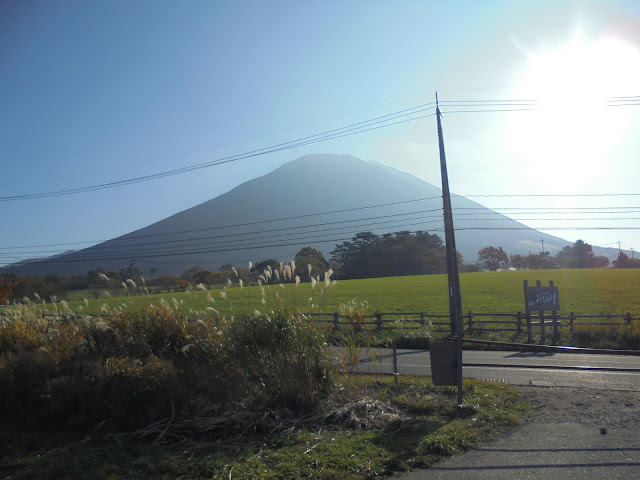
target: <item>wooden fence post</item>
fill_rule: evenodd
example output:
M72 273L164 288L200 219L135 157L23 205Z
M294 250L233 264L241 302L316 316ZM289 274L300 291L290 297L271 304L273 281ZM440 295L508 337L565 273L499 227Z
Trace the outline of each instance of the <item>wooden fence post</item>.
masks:
M627 312L626 316L625 317L625 325L631 325L632 323L632 319L631 321L632 316L630 312Z
M517 313L516 320L516 329L518 337L521 333L522 329L522 314L519 310Z
M424 312L420 312L420 323L421 327L424 327L426 324L426 313Z
M470 309L468 312L467 318L468 316L468 330L469 334L472 334L473 332L473 319L472 312Z
M528 343L532 343L533 339L532 338L532 322L531 315L529 311L526 312L527 333L527 338Z
M553 327L553 339L554 345L557 345L559 341L559 329L557 311L553 309L552 313Z
M545 322L544 311L539 311L539 315L540 335L540 343L543 344L546 342L546 335Z
M576 317L574 313L575 312L570 312L569 318L570 324L570 334L572 334L573 336L574 330L574 324Z
M335 330L339 330L340 329L339 318L339 314L336 310L336 312L334 312L334 326Z
M374 314L376 318L376 326L377 330L381 330L383 327L383 321L382 317L383 315L381 312L377 312Z

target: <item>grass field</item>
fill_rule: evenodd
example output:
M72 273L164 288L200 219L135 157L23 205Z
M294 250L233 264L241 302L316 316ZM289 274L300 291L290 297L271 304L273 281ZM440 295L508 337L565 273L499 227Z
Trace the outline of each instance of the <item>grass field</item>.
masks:
M511 271L466 273L460 275L463 309L478 312L515 312L524 310L523 280L528 280L531 285L538 279L546 286L551 279L559 289L561 310L564 315L570 312L586 314L615 314L630 312L634 315L640 315L640 269L575 269L566 270ZM279 303L291 306L295 303L301 312L311 312L309 298L313 298L314 312L324 311L330 313L338 310L340 304L355 299L368 301L368 313L381 312L425 312L429 314L448 314L447 275L426 275L339 281L322 296L320 282L312 292L309 283L301 283L297 288L292 284L286 284L284 288L274 284L264 290L268 306ZM87 307L82 300L69 303L72 308L82 307L83 313L97 313L104 303L113 307L123 303L142 304L160 301L161 297L171 302L174 297L181 305L182 311L201 310L213 305L223 316L266 309L261 302L262 297L258 287L246 287L242 289L236 284L226 290L226 300L220 296L221 289L135 297L106 298L95 300L90 299ZM215 303L206 299L209 294Z

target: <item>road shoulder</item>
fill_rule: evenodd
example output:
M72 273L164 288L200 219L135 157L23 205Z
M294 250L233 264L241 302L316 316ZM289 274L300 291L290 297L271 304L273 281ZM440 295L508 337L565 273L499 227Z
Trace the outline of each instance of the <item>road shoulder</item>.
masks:
M535 479L553 475L559 478L584 480L605 478L618 479L640 478L640 391L594 389L588 388L523 386L518 388L531 406L531 411L523 420L521 425L506 432L496 440L465 453L448 459L429 468L396 477L401 480L452 479L466 478L485 479Z

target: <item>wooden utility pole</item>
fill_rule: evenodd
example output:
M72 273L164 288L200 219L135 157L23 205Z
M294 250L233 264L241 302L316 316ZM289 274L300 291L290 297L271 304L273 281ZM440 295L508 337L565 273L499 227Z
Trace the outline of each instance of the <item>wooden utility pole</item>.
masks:
M463 330L462 319L462 308L457 258L452 211L449 187L445 153L441 120L441 113L439 109L437 91L436 93L436 112L440 159L442 186L445 235L449 296L450 318L451 338L456 338L458 345L458 405L462 405L462 334Z

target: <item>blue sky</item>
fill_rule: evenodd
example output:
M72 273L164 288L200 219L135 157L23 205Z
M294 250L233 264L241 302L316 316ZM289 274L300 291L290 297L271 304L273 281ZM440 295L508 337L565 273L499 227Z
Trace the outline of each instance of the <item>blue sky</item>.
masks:
M472 101L534 98L541 101L534 111L452 113L463 108L442 107L451 189L460 195L640 193L640 138L640 106L600 107L602 98L640 95L640 8L638 1L348 2L78 1L4 2L0 7L0 197L54 191L106 183L200 163L310 135L432 101L436 89L444 101ZM439 186L438 154L434 117L166 178L122 187L52 198L1 202L0 265L18 259L25 246L85 242L45 250L81 247L127 233L212 198L301 155L316 152L346 153L391 165ZM518 206L610 207L640 207L640 197L476 198L479 202L496 209ZM610 245L620 240L623 248L639 248L638 230L548 231L572 241L580 237L592 244ZM597 221L578 215L574 221L525 221L536 228L554 225L640 227L631 213L619 220Z

